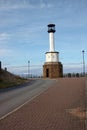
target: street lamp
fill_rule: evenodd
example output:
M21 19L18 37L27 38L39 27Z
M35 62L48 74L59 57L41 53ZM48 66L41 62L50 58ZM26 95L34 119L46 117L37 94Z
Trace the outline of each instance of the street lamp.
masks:
M28 77L29 79L29 74L30 70L29 72L30 68L30 61L28 61Z
M85 62L84 55L85 51L83 50L82 49L83 61L83 76L85 76Z

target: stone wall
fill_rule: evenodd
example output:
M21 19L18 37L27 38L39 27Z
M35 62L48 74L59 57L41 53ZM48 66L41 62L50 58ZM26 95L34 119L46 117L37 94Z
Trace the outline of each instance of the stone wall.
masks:
M46 78L54 78L63 77L63 67L61 63L62 62L48 62L50 63L46 62L43 66L43 77Z

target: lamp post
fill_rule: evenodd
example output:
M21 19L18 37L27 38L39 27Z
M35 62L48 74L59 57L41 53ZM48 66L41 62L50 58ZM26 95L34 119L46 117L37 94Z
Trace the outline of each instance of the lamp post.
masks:
M30 61L28 61L28 77L29 79L30 67Z
M82 50L83 62L83 76L85 76L85 62L84 55L85 51L83 50Z

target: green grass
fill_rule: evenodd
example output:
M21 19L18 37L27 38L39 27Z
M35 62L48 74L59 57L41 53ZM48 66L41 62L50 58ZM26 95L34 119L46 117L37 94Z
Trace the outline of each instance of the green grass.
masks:
M11 87L22 84L28 81L26 80L28 79L22 78L9 72L2 69L0 71L0 89L5 88Z
M0 82L0 89L5 88L13 87L14 86L22 84L26 82L27 82L27 80L23 80L25 79L14 82L7 82L9 81L2 82L4 81Z

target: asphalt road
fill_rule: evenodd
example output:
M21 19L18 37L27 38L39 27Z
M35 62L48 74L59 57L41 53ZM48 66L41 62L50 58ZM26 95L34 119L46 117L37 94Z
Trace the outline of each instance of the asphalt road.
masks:
M39 80L35 80L28 83L24 85L22 85L19 87L15 87L11 89L8 89L4 91L0 91L0 119L1 119L8 115L14 111L15 111L31 100L37 96L39 95L50 87L55 83L55 80L45 79L37 79Z

